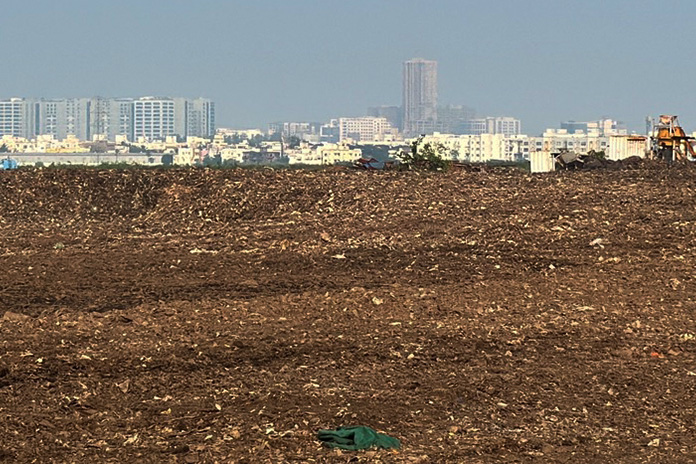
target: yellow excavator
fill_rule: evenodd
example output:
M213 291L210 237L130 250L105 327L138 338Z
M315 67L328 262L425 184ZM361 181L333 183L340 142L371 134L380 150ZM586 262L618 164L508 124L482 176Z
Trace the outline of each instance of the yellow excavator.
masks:
M654 123L652 128L651 147L650 155L652 159L660 159L668 162L679 161L696 160L696 153L693 146L696 142L696 138L687 135L679 124L678 117L674 115L661 115L658 122Z

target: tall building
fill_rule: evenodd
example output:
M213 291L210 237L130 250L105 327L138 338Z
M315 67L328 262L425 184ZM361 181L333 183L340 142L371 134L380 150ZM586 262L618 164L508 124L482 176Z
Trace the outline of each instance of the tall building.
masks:
M58 139L64 139L68 136L74 136L81 140L90 140L90 99L86 98L66 98L64 99L42 99L38 101L38 122L37 135L50 135Z
M185 138L190 136L203 137L213 137L216 131L215 110L214 102L210 99L198 98L194 99L162 97L143 97L133 101L133 120L132 127L133 141L143 137L148 140L161 139L174 135Z
M201 98L193 99L161 97L123 98L94 97L90 98L34 99L14 98L0 101L0 136L9 135L31 139L38 135L48 135L61 140L71 135L81 140L92 140L96 135L113 141L118 136L125 136L130 140L144 139L149 140L163 139L172 135L184 137L190 136L211 137L215 134L215 107L211 100Z
M432 132L437 121L437 101L438 97L437 86L437 62L421 59L413 59L403 62L403 81L402 86L403 106L403 130L406 135L416 135L422 133Z
M0 100L0 137L7 135L30 139L35 135L36 127L36 106L35 102L21 98L12 98L5 100Z
M215 110L214 103L208 99L199 98L191 100L187 100L186 105L186 136L207 137L211 137L215 135Z
M521 121L518 119L510 117L488 117L486 120L488 133L493 134L502 134L507 137L521 134Z
M133 139L132 133L133 121L133 98L108 98L96 97L91 99L90 104L90 137L101 136L109 140L115 140L116 136L126 136L129 140Z
M162 140L169 136L176 135L175 128L175 104L174 99L165 97L143 97L133 101L133 139L138 140L142 139L149 140Z

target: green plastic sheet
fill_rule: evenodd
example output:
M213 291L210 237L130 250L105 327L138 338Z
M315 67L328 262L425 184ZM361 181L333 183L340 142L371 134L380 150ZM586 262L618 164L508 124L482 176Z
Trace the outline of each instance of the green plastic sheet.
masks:
M359 450L368 449L373 447L387 449L396 449L400 448L400 444L399 440L384 434L377 433L374 429L363 426L355 426L351 427L340 427L334 430L319 430L318 435L319 440L328 447L349 450Z

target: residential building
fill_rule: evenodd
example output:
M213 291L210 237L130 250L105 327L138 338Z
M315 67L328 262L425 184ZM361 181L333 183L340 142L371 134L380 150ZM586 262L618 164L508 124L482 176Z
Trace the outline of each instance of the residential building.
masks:
M186 101L186 117L187 117L185 133L186 137L194 136L201 137L211 137L215 135L215 109L214 102L208 99L200 98Z
M343 143L322 143L314 145L304 143L295 149L286 150L286 154L289 164L324 165L331 165L339 163L355 163L362 155L362 151L357 148L351 148L347 145Z
M339 123L338 119L331 119L328 123L320 126L319 131L318 138L318 142L333 143L337 143L339 140L340 130ZM307 141L315 142L311 140Z
M317 152L320 153L321 159L321 164L326 165L331 165L339 163L352 163L358 160L362 155L362 151L357 148L352 149L347 145L339 143L337 144L325 143L317 146Z
M320 131L321 123L305 122L275 122L268 125L268 134L271 135L279 133L288 138L294 136L300 138L301 140L308 136L313 136L318 135Z
M108 140L113 141L120 137L125 137L129 140L133 140L133 98L110 98L96 97L91 99L89 111L90 131L90 135L92 139L98 136L104 137Z
M609 144L609 137L600 135L599 132L595 132L585 133L581 132L569 133L564 129L547 129L542 135L540 144L537 144L535 151L544 151L552 153L563 151L568 151L580 153L587 153L591 151L606 151Z
M505 161L515 161L527 158L530 150L530 144L535 143L524 135L505 136L504 134L479 134L475 135L467 134L462 135L452 134L442 134L437 132L424 137L423 142L436 144L444 147L446 157L455 161L474 162Z
M86 98L65 98L63 99L40 99L37 104L38 110L38 126L35 135L50 135L57 139L64 139L70 136L74 136L80 140L90 140L90 99Z
M561 122L560 128L571 134L579 132L588 133L588 134L597 132L600 136L623 135L628 134L624 123L611 119L605 118L594 121L579 122L570 120L571 121Z
M5 100L0 100L0 137L7 136L30 138L35 135L36 127L36 106L33 101L22 98L12 98Z
M176 135L180 137L195 136L212 137L215 132L215 107L211 100L200 98L196 99L143 97L138 99L94 97L90 98L32 99L14 98L7 100L0 100L0 135L13 135L31 139L39 135L47 135L59 140L72 136L83 141L96 139L113 141L125 137L130 140L163 140L168 136Z
M487 127L490 134L501 134L508 137L521 134L521 120L510 117L488 117L486 120Z
M502 134L508 137L515 135L519 135L521 132L521 120L510 117L487 117L485 118L465 120L461 125L463 135L464 134L474 135L487 134Z
M350 140L355 142L366 141L391 141L398 137L398 130L392 126L386 118L382 117L361 117L357 118L338 118L339 130L339 141Z
M134 140L164 140L168 136L176 135L175 124L175 104L174 99L165 97L143 97L133 101L133 136Z
M437 121L437 102L438 98L437 83L437 62L423 59L414 59L403 62L402 102L403 114L403 132L410 136L431 132Z

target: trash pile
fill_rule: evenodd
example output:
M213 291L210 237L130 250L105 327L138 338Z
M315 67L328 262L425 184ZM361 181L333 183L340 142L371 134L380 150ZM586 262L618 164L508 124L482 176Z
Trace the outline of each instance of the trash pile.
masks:
M696 332L694 325L696 238L696 170L692 166L626 161L626 169L567 170L538 176L514 169L454 169L446 173L346 169L329 171L172 169L150 170L47 169L0 171L0 447L0 462L225 462L248 463L318 462L408 463L453 462L624 462L627 455L646 462L691 462L696 443L691 405L696 368ZM364 423L368 428L336 427Z

